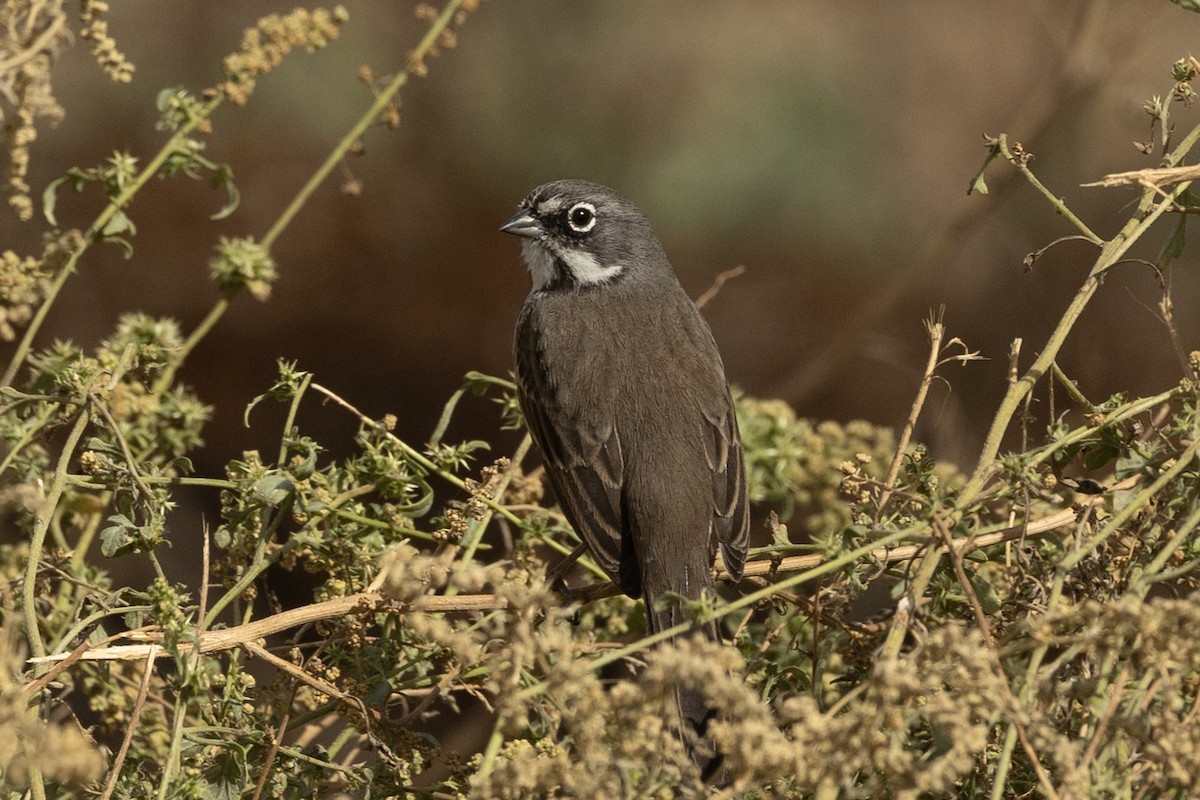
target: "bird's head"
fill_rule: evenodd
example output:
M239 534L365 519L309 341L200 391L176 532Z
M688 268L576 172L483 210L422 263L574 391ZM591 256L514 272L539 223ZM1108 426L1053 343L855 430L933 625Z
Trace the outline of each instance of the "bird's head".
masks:
M518 212L499 229L523 238L522 255L531 273L535 291L584 288L607 284L665 266L669 272L665 256L644 214L626 198L609 188L581 180L561 180L542 185L532 191L521 204Z

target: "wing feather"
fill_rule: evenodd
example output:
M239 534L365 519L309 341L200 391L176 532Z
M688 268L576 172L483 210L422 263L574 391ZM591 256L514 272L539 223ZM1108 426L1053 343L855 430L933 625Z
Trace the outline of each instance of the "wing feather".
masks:
M584 540L597 563L623 591L637 596L640 592L640 580L636 574L623 574L622 565L624 519L621 498L624 475L624 461L620 439L615 426L570 418L556 402L554 387L545 380L547 372L540 363L542 356L536 334L527 324L518 327L517 365L518 369L518 395L528 428L542 455L547 476L568 521Z
M725 567L736 581L741 577L748 545L749 529L748 493L742 444L731 399L726 394L724 406L718 414L706 415L706 428L705 433L706 455L712 478L713 526L721 551Z

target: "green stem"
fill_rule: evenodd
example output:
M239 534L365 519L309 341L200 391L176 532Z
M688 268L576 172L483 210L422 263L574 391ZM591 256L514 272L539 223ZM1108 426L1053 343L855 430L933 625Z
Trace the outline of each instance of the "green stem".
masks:
M1069 395L1071 399L1084 408L1089 412L1094 412L1096 409L1095 405L1090 402L1077 386L1063 371L1055 361L1051 366L1053 376Z
M197 636L205 630L213 620L217 618L221 611L241 595L264 572L290 550L294 548L301 542L293 536L266 559L256 559L237 582L220 598L208 609L203 626L197 626Z
M51 486L39 509L29 546L28 557L22 590L24 616L31 653L35 657L45 656L46 652L39 628L36 601L37 569L41 559L42 550L53 513L58 505L67 482L67 469L77 446L90 421L90 410L85 407L81 411L63 446Z
M1066 218L1090 241L1098 245L1103 244L1103 240L1096 234L1078 217L1070 209L1061 198L1053 194L1032 172L1027 165L1029 155L1021 156L1015 155L1009 147L1006 133L998 137L996 144L1001 155L1011 164L1051 203L1058 213Z
M311 373L303 373L303 376L291 399L284 425L277 462L278 468L285 471L288 447L288 440L291 434L302 398L312 379Z
M1168 561L1179 549L1200 523L1200 507L1197 507L1178 528L1174 535L1162 549L1151 561L1137 578L1134 584L1133 591L1140 597L1144 598L1153 583L1161 579L1161 573Z
M989 800L1001 800L1007 787L1007 780L1018 738L1016 725L1010 723L1006 730L1005 736L993 781L993 788Z
M163 771L157 797L158 800L166 800L171 783L178 769L185 722L189 700L185 697L182 689L177 695L174 711L175 715L173 720L170 745ZM147 669L152 668L147 664Z
M371 528L388 531L392 533L432 542L436 541L432 534L418 529L396 525L391 522L372 518L351 511L340 509L334 509L330 513L340 519ZM483 545L483 549L490 549L487 545Z
M481 756L480 764L476 774L477 779L486 778L492 771L503 741L502 724L503 720L498 716L495 722L491 733Z
M96 512L91 514L72 550L71 564L71 574L80 574L87 560L88 552L102 521L101 512ZM109 500L109 493L105 491L101 505L106 508Z
M234 490L238 488L238 483L225 479L182 476L142 475L143 482L149 485L197 486ZM110 489L109 485L94 481L85 476L72 474L67 477L70 485L80 488L97 490Z
M881 660L890 660L898 657L906 635L909 630L909 623L918 610L918 604L936 573L944 547L943 542L930 540L929 551L920 560L914 577L904 595L909 600L907 616L903 616L898 613L893 620L881 651Z

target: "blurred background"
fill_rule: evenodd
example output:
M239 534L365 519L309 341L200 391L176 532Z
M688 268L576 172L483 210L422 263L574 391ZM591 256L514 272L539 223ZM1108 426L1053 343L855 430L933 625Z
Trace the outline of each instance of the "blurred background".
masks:
M215 410L196 471L214 475L247 448L277 449L281 413L258 409L245 429L242 409L274 382L276 358L288 358L372 416L395 413L400 436L423 442L467 370L508 374L513 323L529 284L516 241L496 231L530 188L552 178L581 177L615 186L647 211L687 291L697 297L725 270L746 266L705 309L734 383L755 396L783 398L806 417L902 425L928 355L922 320L943 304L948 331L990 360L942 368L949 383L935 385L916 436L938 457L969 469L1005 387L1010 342L1023 337L1022 366L1027 366L1087 272L1096 252L1081 241L1060 244L1025 272L1023 256L1074 230L1007 164L992 164L987 197L965 191L986 156L982 135L1004 132L1036 155L1030 166L1098 233L1108 237L1129 217L1135 191L1080 187L1110 172L1158 165L1132 145L1151 136L1144 102L1172 89L1171 67L1198 40L1200 17L1163 0L1017 0L1007 3L692 2L489 0L457 31L457 42L400 92L400 128L374 127L341 171L311 199L272 250L281 276L265 304L243 294L181 372ZM397 71L426 28L409 2L347 1L350 20L327 51L294 54L260 83L248 106L217 110L206 156L232 167L243 201L231 217L211 222L225 195L201 182L177 178L148 185L128 211L138 227L132 260L114 246L89 250L48 321L40 345L58 337L92 348L129 309L176 318L189 331L218 299L207 265L219 236L261 236L374 96L355 77L364 63L382 77ZM30 181L36 194L70 167L96 165L117 149L148 159L166 138L156 127L155 94L177 84L197 91L220 80L221 61L258 17L295 4L126 1L112 6L109 31L137 68L131 85L109 83L79 41L55 65L55 91L68 116L34 143ZM1163 294L1152 270L1131 264L1111 273L1059 359L1088 397L1158 392L1179 380L1183 371L1155 309ZM1200 348L1194 249L1168 272L1184 347ZM354 420L313 400L300 414L301 429L333 448L353 435ZM449 437L516 443L515 433L497 437L494 404L465 402ZM59 192L59 223L84 228L102 206L98 191ZM24 253L39 252L44 221L23 225L0 213L0 243ZM1131 254L1154 261L1169 225ZM1176 105L1182 133L1197 115Z

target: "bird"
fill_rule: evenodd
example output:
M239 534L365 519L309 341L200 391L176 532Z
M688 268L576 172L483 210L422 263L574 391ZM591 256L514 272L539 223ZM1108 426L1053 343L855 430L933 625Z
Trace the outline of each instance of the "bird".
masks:
M648 631L657 632L687 622L713 641L723 640L716 621L694 622L683 603L663 601L669 593L691 600L716 593L712 567L716 550L733 581L741 579L748 542L749 518L745 460L733 401L715 340L701 313L683 289L645 214L627 198L604 185L574 179L549 182L532 190L500 230L521 237L521 252L533 285L518 315L514 343L518 399L528 428L564 515L584 543L571 556L587 552L623 593L644 600ZM720 756L703 738L712 713L699 690L683 688L675 692L680 715L692 732L681 737L703 776L717 769Z

